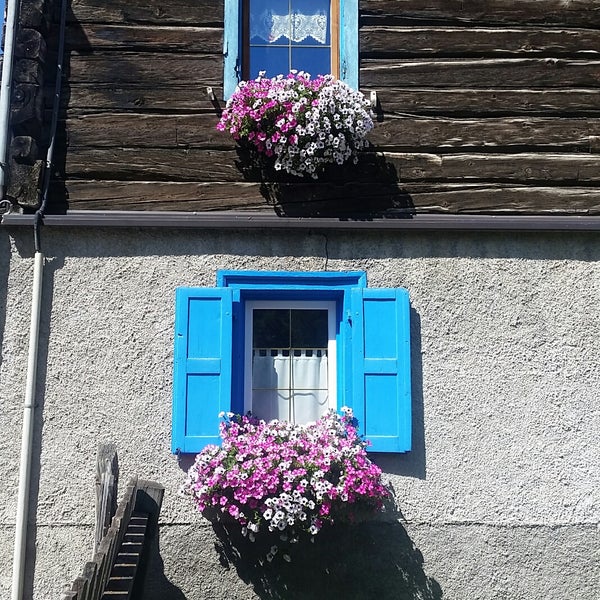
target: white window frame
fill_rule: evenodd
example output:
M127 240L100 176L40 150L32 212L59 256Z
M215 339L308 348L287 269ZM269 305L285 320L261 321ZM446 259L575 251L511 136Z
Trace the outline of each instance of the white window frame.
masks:
M246 300L245 305L244 358L244 413L252 412L252 368L253 334L253 310L258 309L322 310L328 310L328 343L327 348L328 356L327 360L328 370L328 401L327 405L329 409L336 410L337 406L337 364L336 321L337 305L336 301L310 300Z

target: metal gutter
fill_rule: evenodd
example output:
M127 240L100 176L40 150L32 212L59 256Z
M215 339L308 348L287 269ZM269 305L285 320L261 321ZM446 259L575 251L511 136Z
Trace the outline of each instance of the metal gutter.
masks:
M600 231L600 215L589 216L568 215L477 215L437 214L418 214L405 217L363 219L319 217L281 217L271 213L255 212L165 212L72 210L60 215L44 215L44 225L48 227L112 227L210 229L296 229L365 231L376 230L399 231L571 231ZM33 226L35 221L35 215L13 214L4 214L0 223L4 226Z

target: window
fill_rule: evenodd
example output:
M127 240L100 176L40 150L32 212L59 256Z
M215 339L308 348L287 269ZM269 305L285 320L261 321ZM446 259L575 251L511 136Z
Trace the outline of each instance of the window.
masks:
M359 421L362 433L372 442L371 451L403 452L411 449L411 428L409 313L408 292L403 289L369 289L363 272L311 273L220 271L216 288L179 288L176 293L172 452L197 452L209 443L220 444L218 415L221 411L241 413L249 410L263 419L279 418L301 423L314 420L331 408L351 407Z
M299 423L315 421L330 409L336 409L336 347L335 302L293 301L246 301L245 321L245 344L246 348L244 364L245 381L244 390L244 413L249 411L266 420L278 419Z
M292 69L308 71L312 76L331 73L354 88L358 88L358 0L225 0L224 59L224 98L229 98L240 80L257 77L260 71L266 71L268 77L288 73Z

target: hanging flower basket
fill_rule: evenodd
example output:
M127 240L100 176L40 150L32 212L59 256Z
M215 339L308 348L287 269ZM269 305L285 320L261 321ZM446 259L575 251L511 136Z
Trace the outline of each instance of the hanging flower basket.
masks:
M271 79L261 76L256 79L240 83L236 91L228 101L217 127L221 131L231 134L233 138L260 161L260 169L270 176L279 173L298 178L320 179L333 166L340 166L349 162L357 163L357 153L367 145L366 136L374 126L369 101L359 92L354 90L331 75L320 76L311 81L309 74L301 72L293 72L286 76L280 75Z
M283 557L289 561L292 545L304 539L313 539L324 526L340 522L352 522L381 511L389 492L381 480L381 470L369 460L366 454L367 443L357 434L357 423L350 410L346 408L343 417L331 412L312 424L300 425L277 421L266 423L250 416L227 415L221 424L222 447L208 446L198 454L182 488L208 520L234 524L247 539L269 549L265 558L270 562L280 549Z

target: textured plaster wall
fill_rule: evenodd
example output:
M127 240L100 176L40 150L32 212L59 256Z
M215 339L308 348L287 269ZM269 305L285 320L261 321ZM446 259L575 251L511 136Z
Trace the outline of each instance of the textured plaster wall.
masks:
M53 599L78 573L91 552L93 534L95 449L101 440L117 443L122 477L137 474L166 486L159 540L161 557L154 562L146 598L220 599L270 597L253 576L226 565L215 550L213 532L176 493L184 469L170 453L171 394L174 290L178 286L214 286L216 269L325 270L366 270L370 287L403 286L410 290L414 425L414 450L406 455L376 457L395 487L401 518L350 533L343 551L360 566L363 546L382 571L372 576L350 566L344 576L362 581L348 597L543 600L597 600L600 596L600 234L415 233L375 234L44 229L42 243L46 255L32 489L31 540L28 555L27 598ZM9 596L33 261L30 230L0 230L0 467L0 598ZM410 594L404 576L390 577L385 565L400 572L410 563L413 580ZM315 598L297 581L282 597Z

